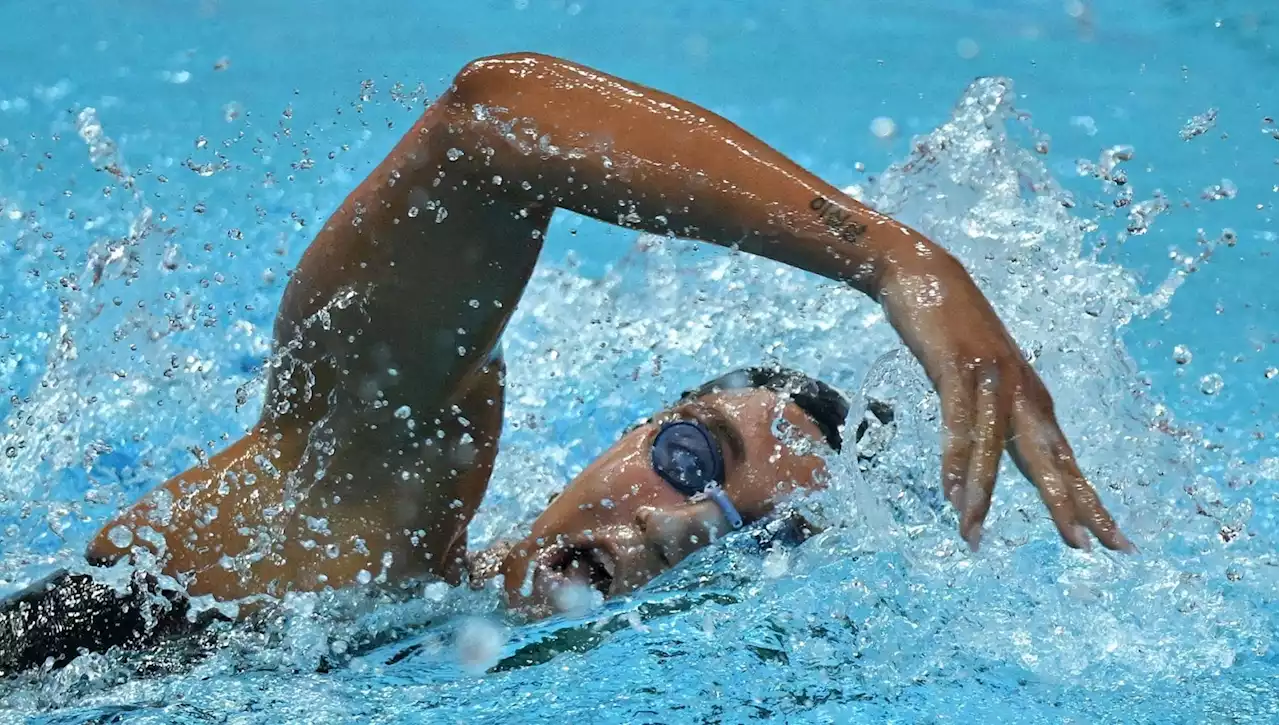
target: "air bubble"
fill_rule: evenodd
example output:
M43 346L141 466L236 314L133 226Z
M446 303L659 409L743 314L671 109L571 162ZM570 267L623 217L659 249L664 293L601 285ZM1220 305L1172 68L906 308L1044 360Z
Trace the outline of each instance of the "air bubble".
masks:
M1193 358L1192 352L1185 345L1176 345L1173 350L1173 359L1176 364L1181 365L1189 364Z
M402 405L394 411L394 417L401 420L405 420L409 418L412 412L410 407L406 405Z
M449 161L456 161L464 155L462 151L456 148L451 148L447 150L446 155Z
M408 216L413 219L419 215L419 208L416 206L411 206L408 211Z

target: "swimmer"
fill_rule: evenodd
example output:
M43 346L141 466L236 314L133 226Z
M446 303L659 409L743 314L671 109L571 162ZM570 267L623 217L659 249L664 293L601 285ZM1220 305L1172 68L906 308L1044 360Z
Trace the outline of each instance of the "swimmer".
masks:
M241 603L241 617L258 602L300 592L439 577L453 583L501 575L509 606L536 617L554 612L556 592L575 581L611 597L633 590L719 536L769 517L790 492L823 486L823 458L814 450L778 445L776 420L818 447L842 448L848 404L831 387L789 370L747 369L705 385L622 436L551 501L523 540L469 555L466 529L483 497L499 450L504 398L500 337L528 283L555 209L565 209L633 230L696 240L756 254L851 286L875 299L940 394L943 415L942 492L959 514L959 535L977 551L1004 451L1039 491L1061 538L1071 547L1133 550L1081 472L1055 418L1051 395L961 264L921 234L858 203L730 122L692 103L572 62L531 53L513 53L472 61L331 217L300 260L278 308L262 416L247 434L200 465L167 481L103 527L87 548L88 561L105 566L128 558L155 558L153 570L182 584L186 596ZM130 596L118 597L84 574L59 574L8 600L0 624L0 669L65 662L79 651L141 644L184 609L181 597L141 596L139 574Z

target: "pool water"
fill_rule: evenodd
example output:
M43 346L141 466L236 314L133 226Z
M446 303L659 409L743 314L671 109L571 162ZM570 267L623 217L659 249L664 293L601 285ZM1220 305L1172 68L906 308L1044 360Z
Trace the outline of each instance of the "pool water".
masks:
M0 718L17 722L504 722L1173 723L1274 721L1278 702L1277 459L1276 9L1263 3L1130 2L1122 10L1069 2L736 3L678 7L665 3L522 0L410 8L384 3L297 5L206 1L181 7L131 3L10 5L0 90L0 456L0 589L7 592L75 558L102 519L250 425L262 395L261 363L286 274L326 216L469 57L519 48L556 53L683 95L733 119L826 178L928 234L964 261L1047 382L1083 467L1142 554L1133 558L1061 546L1033 490L1006 461L981 555L968 554L938 493L937 400L872 301L770 262L638 235L566 215L555 220L547 251L506 338L510 374L503 456L471 535L477 544L521 530L550 496L630 423L693 384L734 367L775 359L836 383L862 408L868 398L892 401L898 416L878 435L870 464L850 451L831 459L832 490L799 503L828 528L801 546L761 551L733 539L702 553L631 597L529 626L503 618L496 595L429 585L408 602L376 602L357 593L294 597L261 629L216 632L210 653L84 656L65 669L0 682ZM875 119L891 119L893 135L872 134ZM113 163L128 180L94 169Z

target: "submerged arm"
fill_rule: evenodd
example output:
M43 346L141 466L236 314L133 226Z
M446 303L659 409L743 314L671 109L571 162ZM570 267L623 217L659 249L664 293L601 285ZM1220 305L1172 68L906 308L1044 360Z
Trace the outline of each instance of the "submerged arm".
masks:
M849 284L880 301L900 336L923 365L943 401L944 425L943 491L961 513L961 533L976 550L1003 448L1039 489L1064 540L1076 547L1088 548L1087 528L1109 548L1131 548L1079 470L1055 419L1049 395L972 279L955 259L919 233L856 202L730 122L692 103L570 62L533 54L510 54L469 63L437 106L444 111L443 133L451 163L443 182L498 200L564 208L625 227L734 247Z

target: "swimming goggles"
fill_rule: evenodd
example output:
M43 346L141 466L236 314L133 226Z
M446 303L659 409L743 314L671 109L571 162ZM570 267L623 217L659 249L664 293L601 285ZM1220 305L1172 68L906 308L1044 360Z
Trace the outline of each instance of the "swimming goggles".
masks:
M678 420L663 424L654 439L651 449L651 461L654 471L674 488L694 501L709 499L718 505L734 530L743 527L743 518L723 490L725 471L723 454L720 446L711 432L700 421Z

